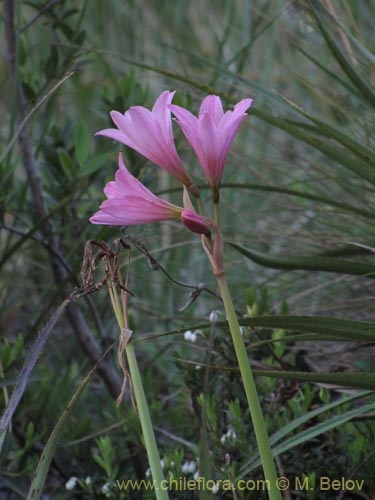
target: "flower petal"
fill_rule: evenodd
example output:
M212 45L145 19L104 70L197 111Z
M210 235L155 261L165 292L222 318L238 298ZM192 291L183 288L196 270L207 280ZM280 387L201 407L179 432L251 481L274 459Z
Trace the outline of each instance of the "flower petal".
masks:
M140 181L130 174L123 162L122 152L119 156L119 168L116 173L115 180L108 183L104 189L107 199L100 205L100 210L91 217L90 221L95 224L120 225L133 225L168 220L176 218L180 218L183 209L157 197L143 185Z
M151 161L177 178L185 185L189 187L193 185L193 180L187 172L181 160L178 155L174 142L171 119L171 113L169 107L175 92L165 91L157 99L151 111L141 106L136 106L132 107L124 114L117 111L112 111L111 116L113 121L119 130L113 129L106 129L98 133L98 135L103 135L119 141L141 154Z
M221 101L219 97L215 95L210 95L203 99L199 112L199 117L203 116L204 113L208 113L213 120L215 124L219 123L224 114Z

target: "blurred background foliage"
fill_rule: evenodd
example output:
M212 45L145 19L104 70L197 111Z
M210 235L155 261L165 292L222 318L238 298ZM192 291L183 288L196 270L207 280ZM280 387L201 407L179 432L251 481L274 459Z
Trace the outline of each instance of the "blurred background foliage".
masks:
M89 225L88 220L103 199L103 186L114 174L121 145L93 134L110 125L109 110L124 111L135 104L150 107L163 89L177 90L174 101L196 112L203 97L209 93L220 95L226 108L245 97L254 97L254 104L235 141L224 174L220 205L227 274L254 367L272 376L257 378L270 433L277 451L279 475L306 477L315 485L320 475L366 479L363 492L343 492L340 498L370 498L375 487L370 478L375 466L373 408L368 390L374 388L373 278L374 274L374 102L373 4L366 0L283 1L279 0L155 1L110 0L29 2L3 0L0 29L1 60L0 236L1 407L6 408L17 376L39 331L65 297L80 284L79 274L86 240L112 241L121 236L145 246L176 280L194 285L202 282L217 292L198 239L176 222L121 230ZM104 288L70 306L52 331L2 443L0 459L0 485L3 498L25 498L42 449L61 415L67 416L52 452L43 498L134 498L131 493L120 492L115 480L147 477L147 463L138 421L128 396L119 408L115 404L122 378L114 347L70 412L65 409L71 397L105 349L118 338L118 330ZM137 352L167 476L180 477L189 461L195 463L210 450L210 478L261 477L254 439L220 302L205 292L184 311L178 310L189 301L189 291L168 279L161 271L152 271L145 256L133 249L130 269L131 317ZM151 189L180 204L181 192L176 182L133 151L124 147L125 164ZM176 126L176 143L182 159L200 186L207 209L211 200L198 163ZM291 491L291 498L332 498L332 493L315 491ZM237 498L261 498L261 492L237 493ZM209 313L218 310L218 325L209 326ZM71 476L78 478L71 491L64 486ZM233 493L219 491L216 498L233 498ZM192 492L180 492L177 498L192 498Z

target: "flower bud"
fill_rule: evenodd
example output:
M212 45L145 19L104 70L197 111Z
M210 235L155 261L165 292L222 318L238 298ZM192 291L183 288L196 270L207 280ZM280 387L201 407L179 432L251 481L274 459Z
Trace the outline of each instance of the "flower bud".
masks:
M184 225L191 231L195 233L200 234L207 236L210 236L210 230L204 218L196 213L190 210L183 210L181 214L181 219Z

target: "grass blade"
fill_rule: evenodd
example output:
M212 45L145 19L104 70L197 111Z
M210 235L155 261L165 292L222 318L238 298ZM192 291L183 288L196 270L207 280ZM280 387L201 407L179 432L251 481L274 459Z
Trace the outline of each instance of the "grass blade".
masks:
M254 370L254 374L274 378L298 380L309 382L335 385L340 386L372 390L375 390L375 372L349 372L331 373L327 372L323 373L316 373L287 371L267 370Z
M67 405L64 410L52 432L42 453L36 469L34 477L28 493L27 500L40 500L50 465L52 459L62 431L66 422L72 411L76 402L77 402L99 365L113 346L112 344L105 352L100 359L89 372L80 384Z
M375 166L375 151L369 147L353 139L326 122L319 119L310 114L288 99L280 95L282 100L299 113L319 127L322 133L329 138L332 138L336 140L345 147L363 160L368 162Z
M325 421L307 429L299 433L272 449L275 457L303 443L327 432L350 421L355 417L363 414L369 411L373 411L375 406L374 401L361 407L349 411L343 414L335 416ZM241 472L240 477L244 476L255 469L260 466L260 462L259 458L255 452L249 459ZM272 443L273 436L270 439ZM342 404L342 400L340 400L340 404Z
M239 322L241 326L290 330L300 332L303 334L310 333L329 335L353 341L364 341L375 342L375 324L368 322L348 320L336 318L325 317L303 316L272 315L270 316L258 316L247 318L239 318ZM134 340L134 343L151 340L160 337L168 336L182 333L188 330L195 330L206 329L210 327L209 323L194 325L190 325L157 334L145 335ZM227 321L216 322L216 326L223 328L227 327Z
M331 145L315 136L313 133L306 133L298 127L292 124L287 120L282 118L278 118L256 107L252 107L250 113L267 122L287 132L325 154L325 155L341 164L355 174L360 177L375 185L375 173L372 171L367 163L357 158L353 158L343 149Z
M64 301L53 314L48 321L44 328L40 332L36 340L31 349L23 367L18 377L16 384L9 402L0 422L0 434L4 432L10 423L13 415L23 395L28 383L32 371L51 332L67 306L71 300L71 296Z
M316 20L319 28L327 44L336 60L347 76L368 102L375 106L375 94L362 77L355 69L348 59L339 47L326 29L316 9L315 9L310 1L310 6Z
M302 270L319 271L374 277L375 275L375 270L374 266L369 264L327 257L315 256L311 257L307 256L275 256L248 249L236 243L231 242L227 242L230 246L234 248L247 258L262 266L276 269L289 270Z

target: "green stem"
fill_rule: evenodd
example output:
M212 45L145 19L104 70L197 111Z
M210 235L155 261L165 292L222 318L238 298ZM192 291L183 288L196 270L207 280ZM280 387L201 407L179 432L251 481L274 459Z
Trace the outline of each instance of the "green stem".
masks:
M198 207L198 213L201 215L203 215L203 208L202 201L200 195L198 195L196 199Z
M219 205L218 203L214 203L214 215L216 224L219 226Z
M269 498L271 500L282 500L281 493L277 487L277 475L267 432L253 375L251 369L246 349L241 334L239 325L228 286L224 275L217 277L230 329L235 350L241 374L249 407L261 460L266 481L267 481Z
M146 447L147 454L155 487L155 492L157 500L168 500L168 494L166 490L160 488L167 483L165 483L158 450L150 416L142 382L132 342L130 341L125 349L127 357L132 384L140 420Z
M169 498L165 482L158 449L148 408L141 377L138 366L133 344L129 340L125 348L129 369L132 386L134 392L135 400L139 416L147 454L154 483L154 490L157 500L168 500ZM109 293L114 311L120 328L122 330L128 327L127 320L126 311L121 311L121 305L116 291L110 281L108 287Z

